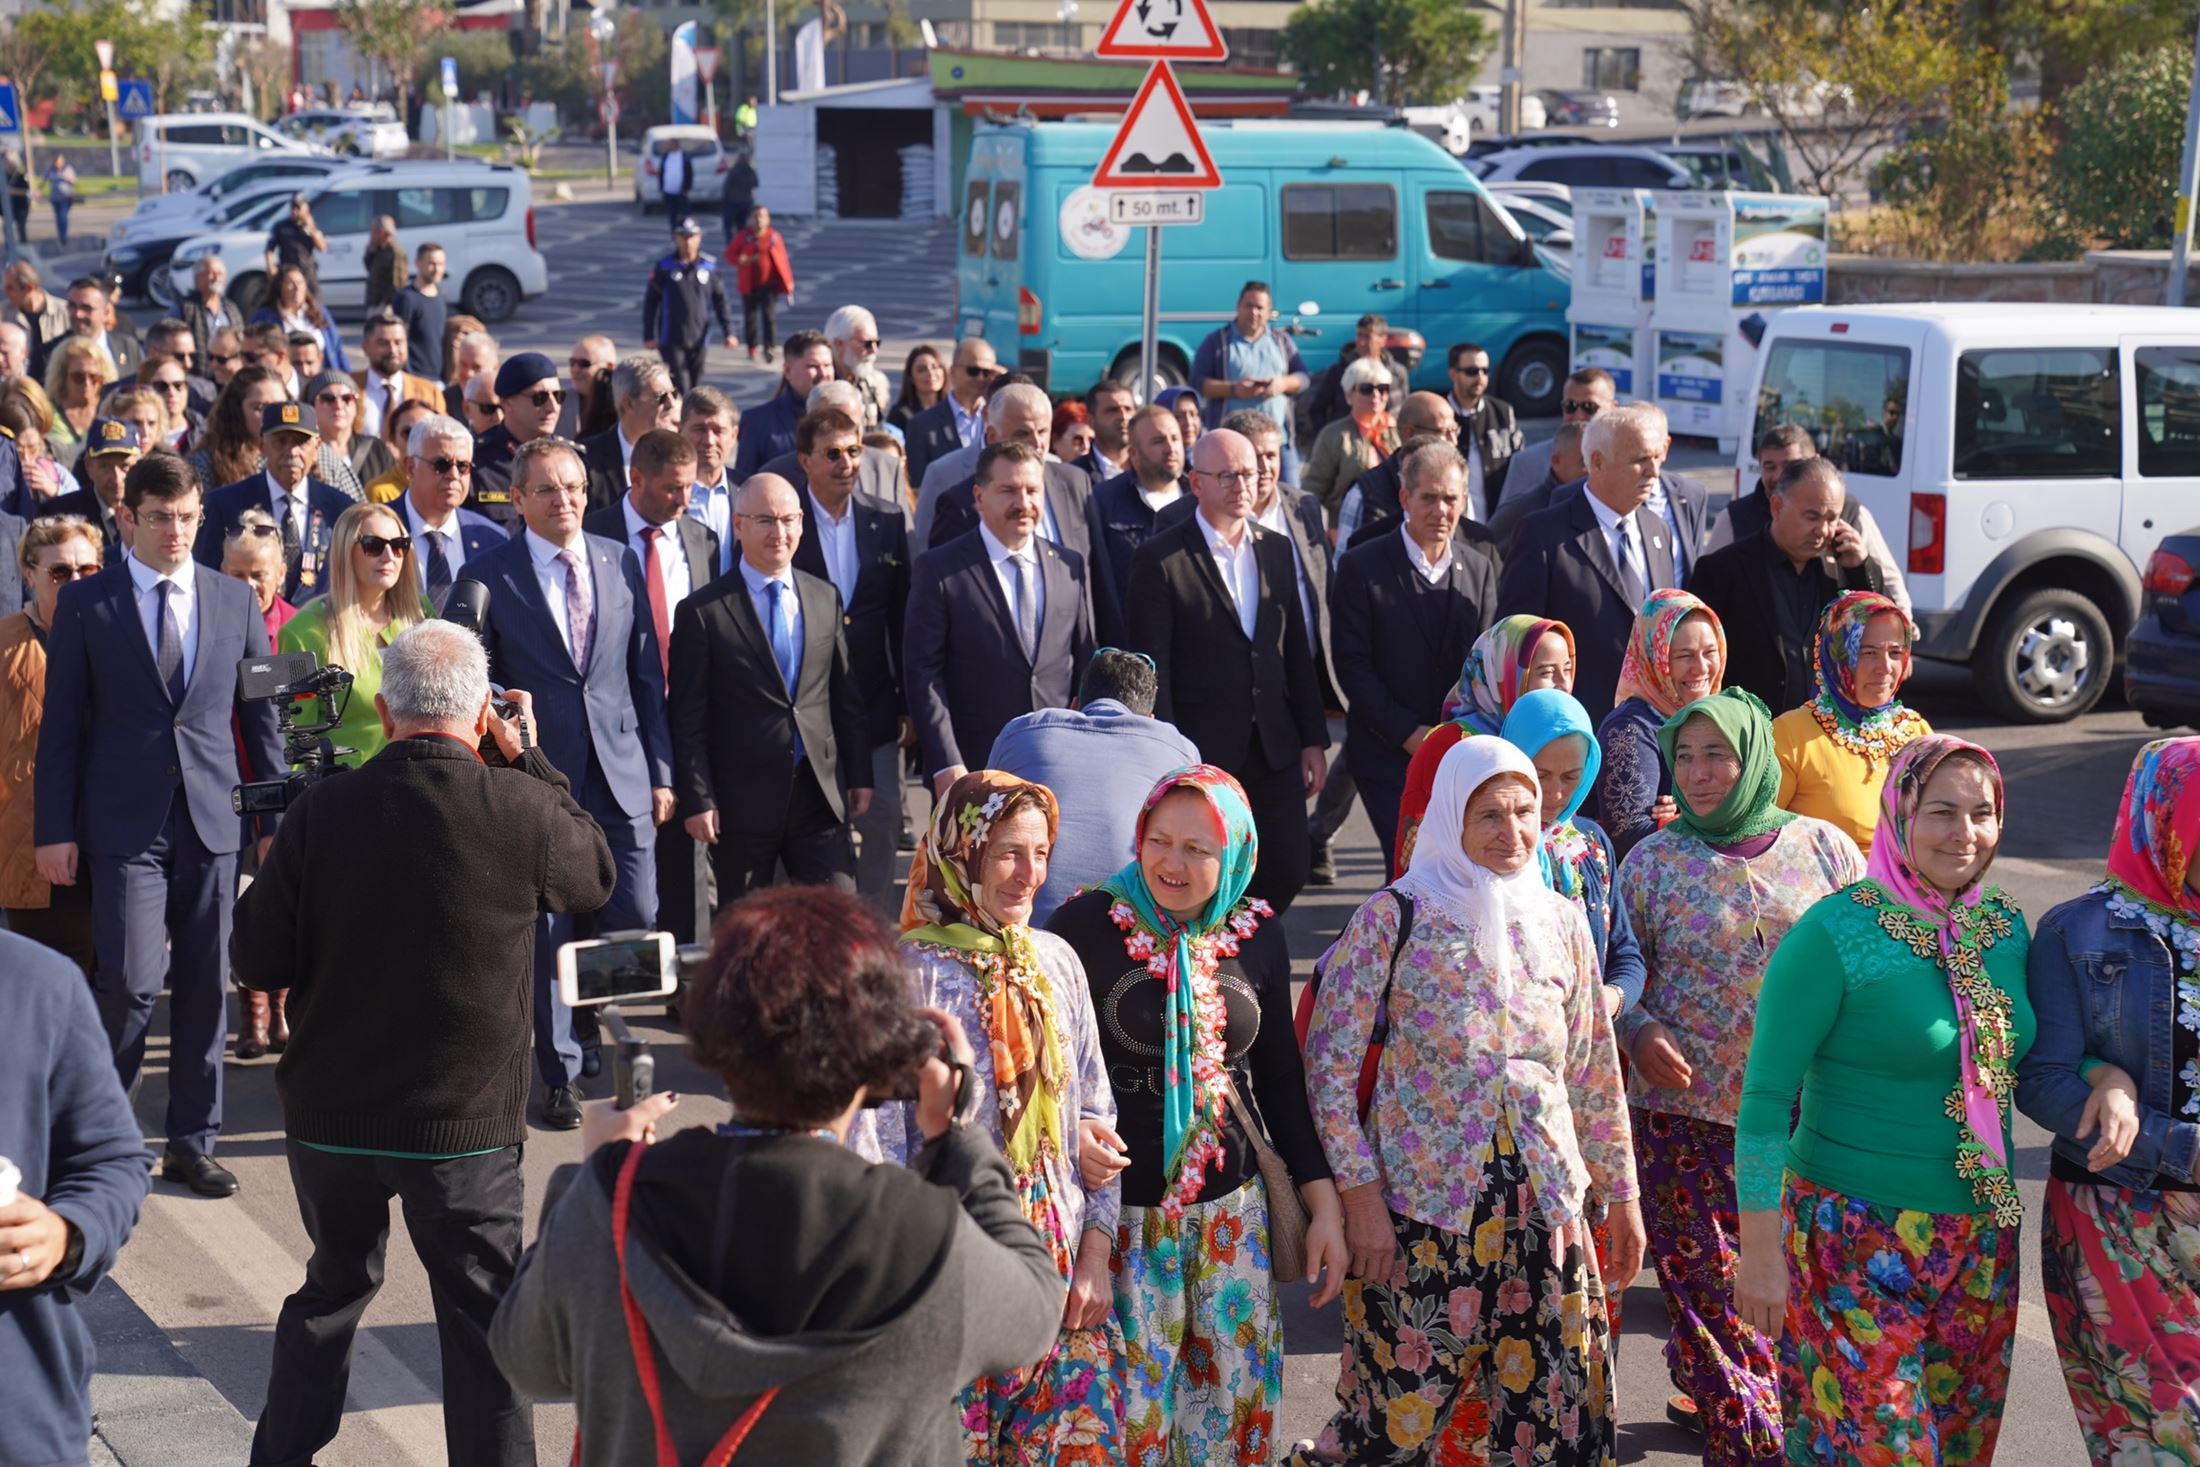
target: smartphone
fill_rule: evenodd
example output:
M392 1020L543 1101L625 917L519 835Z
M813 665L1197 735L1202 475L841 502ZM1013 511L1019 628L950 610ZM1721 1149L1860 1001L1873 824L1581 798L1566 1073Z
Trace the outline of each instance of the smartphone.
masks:
M679 965L674 937L662 931L571 942L561 946L556 959L560 995L568 1007L594 1006L634 999L662 998L678 991Z

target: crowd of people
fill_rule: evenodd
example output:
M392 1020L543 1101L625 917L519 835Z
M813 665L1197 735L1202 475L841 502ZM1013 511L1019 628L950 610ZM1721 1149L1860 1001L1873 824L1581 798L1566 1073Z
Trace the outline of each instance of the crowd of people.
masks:
M1759 484L1715 512L1698 486L1668 473L1664 415L1585 368L1550 443L1528 444L1471 342L1445 354L1449 391L1419 391L1361 321L1335 364L1311 373L1272 323L1267 287L1249 281L1191 378L1144 406L1120 383L1058 402L990 345L918 346L887 379L876 317L856 304L770 350L784 252L760 210L732 243L751 351L778 379L767 402L743 412L705 376L708 344L737 341L719 268L678 220L629 355L584 336L560 364L536 351L507 353L442 299L432 242L368 315L348 368L307 262L277 260L269 303L247 316L226 294L218 260L177 316L133 332L97 280L73 281L58 305L19 263L0 325L0 911L89 982L40 1010L56 1025L97 1026L104 1129L16 1146L24 1201L0 1207L0 1351L44 1384L40 1430L83 1423L69 1301L98 1280L147 1184L115 1165L156 1002L170 994L160 1172L204 1197L237 1191L218 1158L232 977L240 993L233 1057L275 1067L301 1215L315 1248L305 1284L284 1306L254 1462L302 1462L335 1437L354 1334L396 1198L430 1267L453 1462L534 1462L530 1396L578 1395L581 1461L688 1460L728 1442L780 1459L975 1463L1617 1460L1619 1299L1646 1260L1670 1319L1671 1415L1700 1434L1706 1463L1975 1463L1990 1460L2008 1393L2024 1217L2013 1181L2012 1104L2056 1137L2042 1226L2048 1307L2078 1417L2095 1461L2200 1461L2200 738L2150 744L2134 767L2102 883L2031 923L1989 879L2006 793L1983 748L1936 732L1901 700L1916 633L1893 557L1837 470L1793 425L1758 444ZM606 1065L587 1007L569 1007L553 978L560 944L592 933L658 928L711 947L676 1021L733 1102L734 1122L653 1141L676 1096L624 1110L582 1103ZM275 703L240 687L239 662L292 651L348 670L324 756L352 772L296 794L287 815L238 818L230 792L290 772ZM1279 1441L1281 1284L1342 1302L1338 1411L1315 1440ZM1281 919L1307 886L1338 880L1332 844L1355 798L1376 834L1386 881L1359 903L1295 1004ZM589 1159L560 1179L524 1257L518 1158L530 1106ZM88 1087L83 1033L39 1054Z

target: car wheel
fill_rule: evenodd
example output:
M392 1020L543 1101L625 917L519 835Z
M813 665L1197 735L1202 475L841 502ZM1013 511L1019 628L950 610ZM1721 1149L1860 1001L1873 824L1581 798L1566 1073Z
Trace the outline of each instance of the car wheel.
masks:
M475 270L465 283L461 298L466 311L488 324L500 323L511 318L519 305L521 294L518 281L508 272L496 266Z
M180 300L168 263L164 261L155 265L147 271L145 286L146 298L166 312L173 313L179 308Z
M1135 347L1126 350L1118 356L1108 373L1109 378L1128 387L1140 403L1150 402L1153 396L1167 387L1185 383L1188 379L1188 367L1167 346L1157 349L1155 380L1142 391L1140 381L1140 351Z
M166 174L164 182L166 191L172 193L186 192L195 187L197 180L189 171L181 169L172 169Z
M1523 419L1557 416L1568 366L1566 343L1556 338L1538 337L1521 343L1508 352L1499 369L1497 392Z
M2088 711L2099 701L2110 681L2115 648L2108 620L2088 597L2064 588L2042 588L1995 608L1971 661L1974 683L1986 706L2007 721L2034 724L2068 721Z

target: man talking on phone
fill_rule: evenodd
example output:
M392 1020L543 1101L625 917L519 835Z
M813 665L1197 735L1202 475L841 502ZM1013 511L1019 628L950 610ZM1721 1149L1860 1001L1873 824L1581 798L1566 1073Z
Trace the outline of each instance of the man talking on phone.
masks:
M312 1250L303 1286L286 1300L275 1328L272 1371L250 1458L255 1467L305 1465L339 1433L355 1328L379 1284L393 1195L432 1286L440 1337L447 1458L454 1463L534 1467L532 1408L510 1388L489 1354L486 1329L519 1260L522 1228L521 1152L531 1071L535 931L540 911L592 913L610 899L616 868L605 836L537 746L530 696L509 690L493 705L484 647L468 630L432 620L407 629L384 650L377 705L389 743L362 766L314 785L293 800L256 881L237 904L230 956L239 983L261 991L288 987L292 1040L276 1071L291 1177Z

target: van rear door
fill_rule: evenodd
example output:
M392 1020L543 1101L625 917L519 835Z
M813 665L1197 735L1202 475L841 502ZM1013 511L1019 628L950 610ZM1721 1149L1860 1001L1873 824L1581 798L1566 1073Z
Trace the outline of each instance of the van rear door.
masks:
M2125 461L2119 544L2135 566L2143 568L2162 537L2200 525L2200 334L2179 337L2127 336L2120 340L2126 405Z
M958 272L958 335L983 335L1006 362L1015 359L1018 291L1022 285L1023 217L1026 190L1023 135L1005 132L975 138L959 216Z

